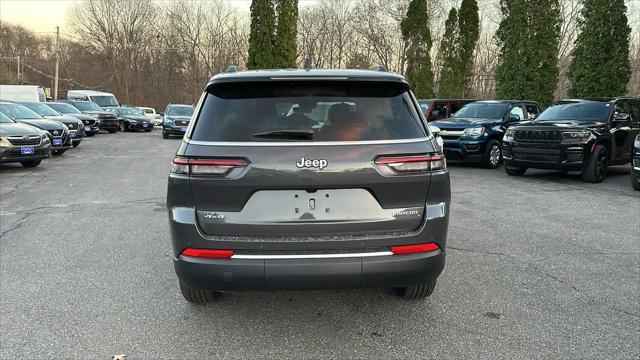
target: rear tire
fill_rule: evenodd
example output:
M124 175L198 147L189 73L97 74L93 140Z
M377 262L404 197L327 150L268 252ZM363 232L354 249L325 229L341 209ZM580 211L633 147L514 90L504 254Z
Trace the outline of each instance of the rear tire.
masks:
M163 132L163 139L169 139L169 135L168 134Z
M41 160L39 158L38 160L20 161L21 165L26 168L30 168L37 167L41 162Z
M115 129L108 129L108 132L111 133L115 133L119 130Z
M91 137L95 136L95 133L93 132L89 133L86 133L87 136Z
M196 304L204 304L212 302L218 299L221 295L221 293L216 291L196 289L192 289L180 282L180 289L183 296L187 301Z
M587 164L584 168L582 174L582 179L587 182L598 183L602 182L606 176L607 169L608 153L606 147L602 145L596 145L589 159Z
M422 299L430 296L433 292L436 286L437 280L433 280L429 282L421 284L417 284L404 287L395 288L396 293L401 297L408 299Z
M498 167L502 161L502 156L500 143L495 140L491 140L487 146L487 149L483 157L482 166L486 168L494 169Z
M121 121L119 125L119 131L121 132L125 132L126 130L126 128L125 123Z
M514 167L505 165L505 170L508 175L513 176L520 176L524 175L527 170L527 168L519 167Z
M80 145L80 142L82 141L78 141L76 142L72 142L72 146L75 148Z

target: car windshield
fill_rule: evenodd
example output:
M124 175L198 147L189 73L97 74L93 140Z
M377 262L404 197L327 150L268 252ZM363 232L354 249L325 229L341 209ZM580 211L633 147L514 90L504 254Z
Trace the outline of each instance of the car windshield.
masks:
M4 114L5 113L0 112L0 123L14 123L14 122L11 118Z
M114 96L108 95L104 95L102 96L91 96L91 100L100 106L105 107L111 106L115 106L117 107L119 105Z
M166 112L166 115L175 116L190 116L194 113L194 108L191 106L169 106L169 107Z
M466 105L456 112L453 116L455 118L477 118L500 119L503 117L509 106L508 104L504 103L490 103L476 102L474 103L470 103Z
M46 103L46 105L52 108L56 111L63 114L81 114L81 111L80 111L75 107L71 105L63 103Z
M421 126L419 116L408 92L404 85L398 85L362 83L329 84L304 83L293 86L288 83L269 82L269 84L231 85L219 84L207 93L192 136L194 140L230 142L251 142L293 140L316 141L356 141L404 139L425 137L425 129Z
M15 119L42 119L42 117L33 111L26 107L22 105L12 104L0 104L0 111L9 116Z
M59 116L62 115L48 106L42 103L38 103L32 102L30 103L23 103L21 104L25 106L42 116Z
M588 101L590 102L583 102L561 103L553 105L548 108L539 115L536 120L540 121L577 120L583 120L603 122L607 122L609 118L612 106L609 102Z
M72 104L77 108L82 111L103 111L103 109L95 103L90 101L77 101Z
M142 115L140 111L136 109L132 108L126 108L122 107L117 109L118 113L124 115Z

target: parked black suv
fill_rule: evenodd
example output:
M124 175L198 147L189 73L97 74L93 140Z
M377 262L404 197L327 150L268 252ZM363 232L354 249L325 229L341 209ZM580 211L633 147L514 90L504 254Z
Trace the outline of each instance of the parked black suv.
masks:
M216 292L225 290L383 287L396 288L400 295L411 298L422 298L430 295L444 266L450 196L449 176L444 157L429 129L404 77L384 71L306 69L301 70L229 72L217 75L211 79L173 162L168 184L167 202L173 246L174 263L184 297L190 302L205 302L213 299Z
M95 103L91 101L75 100L57 100L60 102L71 104L83 113L94 117L98 122L99 129L108 131L110 133L116 133L119 129L119 122L116 115L110 112L106 111L101 107Z
M640 103L638 98L620 97L620 98L596 100L586 100L580 99L559 101L542 112L534 121L524 122L510 127L503 138L503 154L506 172L510 175L523 175L528 168L555 169L570 171L582 171L583 180L591 182L602 182L606 176L607 166L625 164L631 160L634 139L640 130Z
M89 136L93 136L99 132L99 121L93 116L85 114L72 105L70 104L59 102L46 102L45 104L56 111L64 115L72 116L82 121L84 125L85 135Z
M476 162L487 168L497 168L502 161L501 152L501 145L503 136L507 128L514 123L534 118L540 113L540 107L536 102L523 100L488 100L474 102L467 104L454 114L452 118L434 121L430 123L441 130L439 134L443 140L444 146L444 153L448 161L455 162Z
M634 144L631 175L631 181L632 185L635 190L640 190L640 134L638 134L635 139Z

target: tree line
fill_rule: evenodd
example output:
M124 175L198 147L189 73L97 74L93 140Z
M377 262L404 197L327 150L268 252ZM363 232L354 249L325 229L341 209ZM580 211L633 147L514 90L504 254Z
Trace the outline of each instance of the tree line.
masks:
M208 78L234 64L248 69L297 67L308 57L317 68L367 68L379 63L407 77L418 97L465 98L526 98L548 104L554 99L568 96L593 97L640 93L639 13L631 1L619 0L368 0L351 1L323 0L300 7L297 0L252 0L249 14L225 1L200 1L178 0L170 3L147 0L81 0L67 14L69 28L60 42L61 72L60 96L69 88L90 88L114 92L122 102L163 108L169 102L195 102ZM15 63L10 58L21 55L23 81L50 87L55 47L51 37L35 34L19 26L0 22L0 83L15 83Z

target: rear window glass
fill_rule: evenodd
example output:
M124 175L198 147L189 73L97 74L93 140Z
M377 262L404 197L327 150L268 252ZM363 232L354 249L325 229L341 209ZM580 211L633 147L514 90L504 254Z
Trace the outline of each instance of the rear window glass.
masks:
M240 141L244 142L285 141L356 141L406 139L426 136L407 90L403 84L350 83L329 83L325 84L298 82L272 82L265 83L250 83L218 84L209 89L190 139L202 141Z

